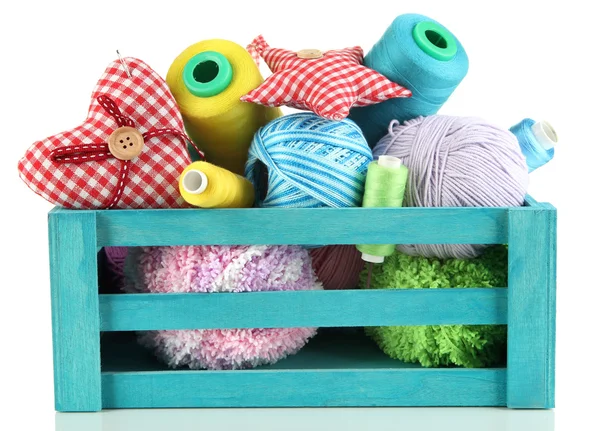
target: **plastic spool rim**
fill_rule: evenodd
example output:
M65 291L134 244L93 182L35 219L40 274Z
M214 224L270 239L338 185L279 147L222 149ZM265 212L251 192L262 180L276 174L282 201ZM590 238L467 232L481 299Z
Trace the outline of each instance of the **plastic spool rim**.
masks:
M189 92L198 97L211 97L219 94L225 90L231 82L233 77L233 70L231 64L224 55L215 51L206 51L198 54L191 58L185 65L182 75L184 83ZM198 79L200 75L204 75L207 77Z
M450 61L456 56L458 49L456 40L452 34L439 24L429 21L422 21L415 25L413 29L413 38L421 50L426 54L439 61Z
M384 155L380 155L382 156L379 156L377 161L378 165L389 168L397 169L401 167L402 165L402 159L398 158L394 156Z
M384 257L382 256L377 256L366 253L362 253L362 257L361 255L362 260L369 263L380 264L384 262Z
M192 169L186 172L183 177L182 182L182 187L187 193L197 195L203 193L206 189L208 185L208 179L205 173L199 170Z
M545 150L549 150L553 148L558 141L558 137L556 132L552 126L548 122L544 121L540 121L535 123L532 127L532 131L534 135L540 143Z

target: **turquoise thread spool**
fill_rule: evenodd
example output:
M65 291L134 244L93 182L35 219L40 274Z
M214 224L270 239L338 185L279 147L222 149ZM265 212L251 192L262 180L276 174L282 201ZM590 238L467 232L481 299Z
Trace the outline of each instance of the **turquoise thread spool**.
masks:
M370 146L373 147L387 132L390 121L395 119L401 123L414 118L436 114L467 74L469 63L467 55L458 38L437 21L422 15L414 14L405 14L396 17L380 39L372 48L364 58L364 65L379 72L392 81L404 86L412 91L412 97L392 99L375 105L353 108L349 117L357 123L362 130Z
M509 129L517 138L522 152L526 159L529 173L549 162L554 156L554 147L558 141L557 134L552 126L548 122L544 121L535 122L534 120L527 118Z
M396 157L392 156L383 155L375 162L370 163L368 169L362 207L401 207L403 201L405 189L408 177L408 168L402 164L402 160ZM364 245L356 245L357 249L362 253L362 259L367 262L372 263L383 263L385 257L392 255L395 250L395 244L368 244Z

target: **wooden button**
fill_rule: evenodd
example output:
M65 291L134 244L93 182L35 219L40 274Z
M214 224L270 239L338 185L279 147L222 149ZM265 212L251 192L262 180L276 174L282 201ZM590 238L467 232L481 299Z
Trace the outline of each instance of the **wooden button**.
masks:
M322 57L323 55L321 51L317 49L304 49L297 52L297 56L298 58L307 59L317 59Z
M131 160L137 157L142 152L144 145L144 139L141 133L136 128L125 126L117 129L108 137L108 144L109 150L114 157L120 160Z

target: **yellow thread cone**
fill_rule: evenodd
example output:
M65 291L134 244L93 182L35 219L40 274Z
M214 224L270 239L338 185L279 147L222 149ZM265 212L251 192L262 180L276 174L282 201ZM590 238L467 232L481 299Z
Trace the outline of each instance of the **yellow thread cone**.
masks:
M230 170L238 174L243 174L249 146L256 131L262 126L281 115L281 110L239 101L240 97L259 86L264 81L259 70L249 53L242 47L230 41L214 39L200 42L189 47L178 56L169 69L166 81L181 110L187 132L194 141L205 153L207 161ZM191 93L183 78L185 66L200 53L213 52L224 57L231 67L232 75L226 88L214 95L200 97ZM223 76L218 76L219 68L215 66L217 75L212 76L209 70L205 76L194 75L200 83L214 78L216 82Z
M206 162L199 161L193 163L186 168L182 173L179 180L179 189L181 194L185 201L194 206L205 208L241 208L252 207L254 200L254 189L251 183L244 178L225 169Z

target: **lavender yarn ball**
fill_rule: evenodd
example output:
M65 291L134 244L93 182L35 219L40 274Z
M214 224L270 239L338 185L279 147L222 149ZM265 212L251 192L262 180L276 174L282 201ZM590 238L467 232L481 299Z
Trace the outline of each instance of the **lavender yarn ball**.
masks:
M373 151L374 157L389 155L401 158L410 171L404 199L404 206L421 207L514 207L523 205L529 181L527 165L516 138L511 132L495 126L475 117L458 117L435 115L409 120L401 125L395 120L389 125L389 133L378 142ZM471 258L480 255L486 245L452 244L418 244L414 245L398 245L398 250L410 255L444 258Z
M175 247L146 247L131 249L125 265L126 291L160 293L174 292L231 293L294 290L315 290L323 288L314 273L308 251L298 246L179 246ZM187 367L194 369L244 369L273 363L301 349L316 332L316 328L259 328L253 329L167 330L140 333L140 343L153 350L157 356L171 368Z

